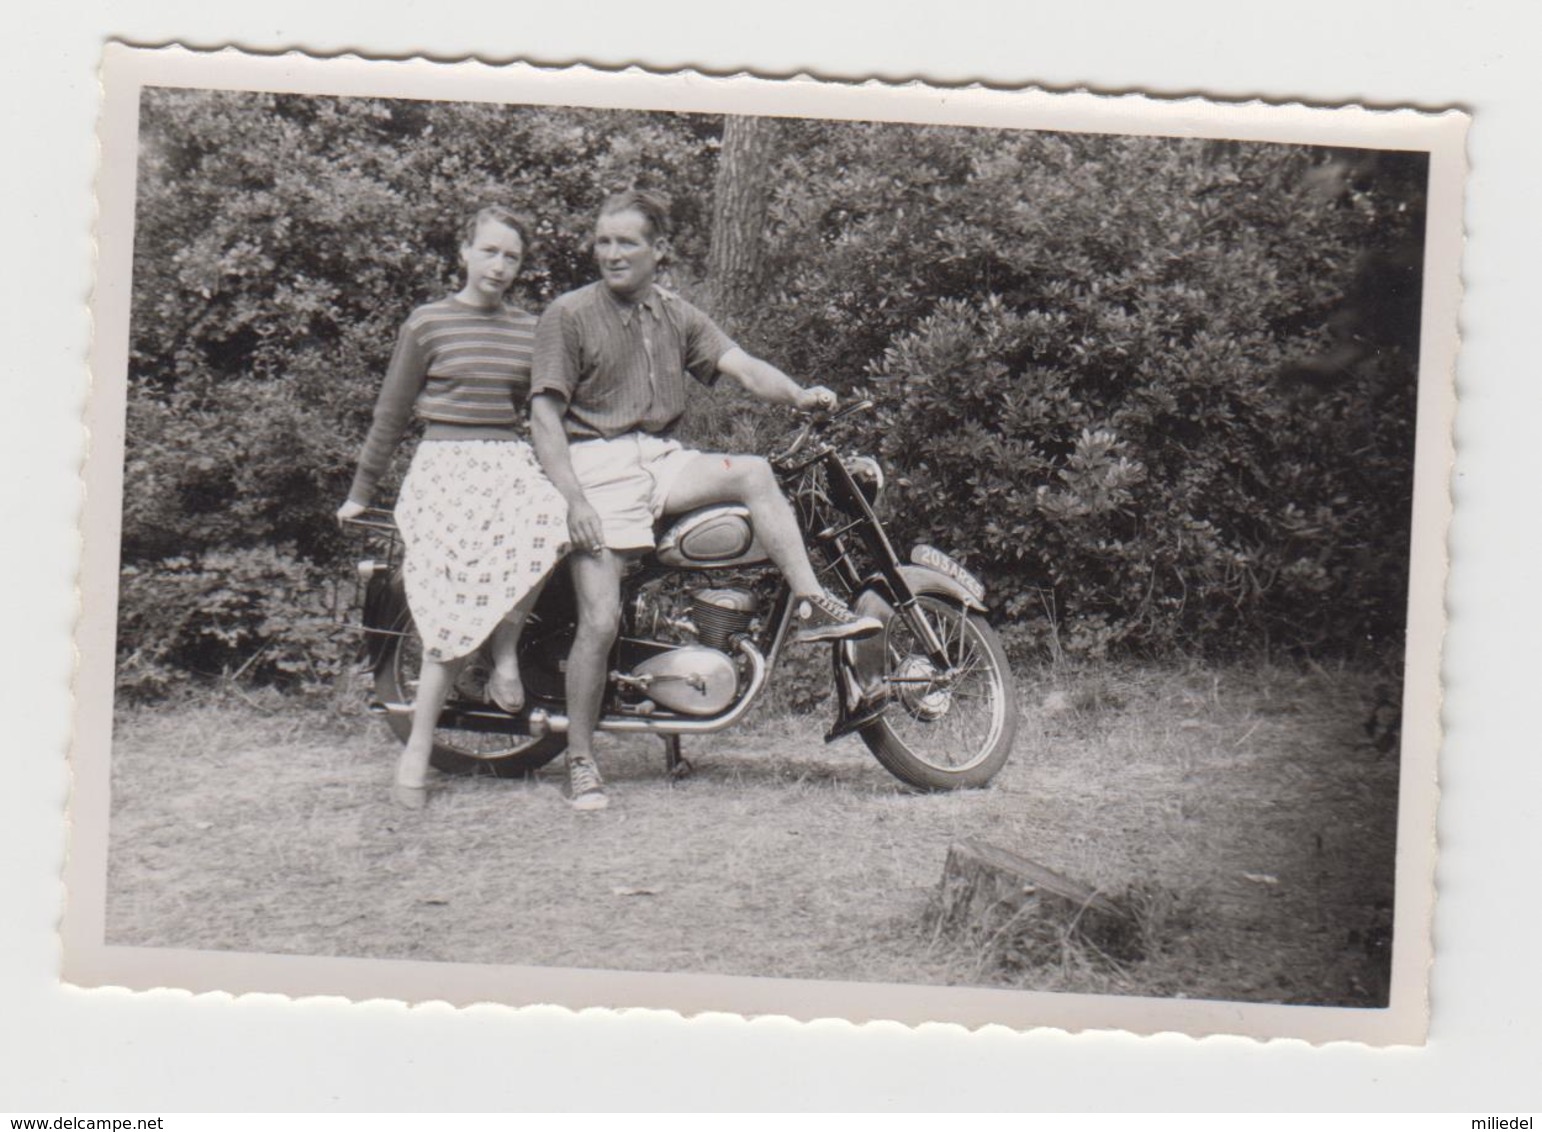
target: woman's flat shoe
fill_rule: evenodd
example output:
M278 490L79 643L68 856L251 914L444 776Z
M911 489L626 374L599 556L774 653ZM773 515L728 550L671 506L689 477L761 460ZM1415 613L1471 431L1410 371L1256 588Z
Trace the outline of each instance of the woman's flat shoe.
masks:
M512 715L516 715L524 709L526 700L524 689L518 677L505 678L495 671L488 678L486 686L487 697L500 709Z

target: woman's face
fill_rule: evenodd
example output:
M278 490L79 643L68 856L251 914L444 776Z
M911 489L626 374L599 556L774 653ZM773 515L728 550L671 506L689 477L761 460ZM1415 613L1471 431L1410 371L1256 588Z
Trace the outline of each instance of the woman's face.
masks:
M472 241L461 246L461 258L466 274L465 293L479 298L488 303L499 301L518 275L522 262L524 247L517 230L496 220L484 220L478 225Z

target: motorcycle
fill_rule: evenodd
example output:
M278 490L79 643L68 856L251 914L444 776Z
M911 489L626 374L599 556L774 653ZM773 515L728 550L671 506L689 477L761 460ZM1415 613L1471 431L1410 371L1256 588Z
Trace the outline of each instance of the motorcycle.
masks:
M861 614L878 617L884 630L862 641L832 642L830 653L836 707L826 742L855 732L885 768L913 789L936 790L983 787L999 772L1012 750L1019 714L1013 675L997 634L986 619L983 584L951 556L923 543L902 561L876 512L886 486L882 467L870 456L841 454L827 435L833 421L873 408L861 400L838 413L805 417L785 449L770 458L824 584ZM747 506L720 503L661 519L654 550L631 561L623 581L622 616L598 731L663 737L667 769L673 776L689 772L680 739L724 730L743 720L765 690L793 627L795 598L755 536ZM566 748L563 671L574 633L576 604L567 570L555 571L527 620L518 651L527 704L517 716L502 711L484 693L488 662L466 664L440 716L432 760L444 772L523 776L550 762ZM400 543L390 511L372 508L348 524L366 534L374 553L357 564L363 588L363 669L373 677L371 710L382 713L399 740L408 736L422 648L405 600L400 567Z

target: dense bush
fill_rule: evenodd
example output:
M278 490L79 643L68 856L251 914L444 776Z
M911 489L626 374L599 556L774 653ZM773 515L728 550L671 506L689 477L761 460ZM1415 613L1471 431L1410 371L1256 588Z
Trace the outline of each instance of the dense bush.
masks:
M263 574L251 572L251 553L280 544L291 548L285 561L318 577L340 574L346 546L331 517L346 491L397 329L409 309L458 287L459 225L468 212L489 201L511 202L534 220L535 237L517 298L534 310L591 275L582 249L596 199L639 178L690 185L710 182L716 121L682 116L535 109L153 89L145 92L137 207L123 539L124 578L120 635L127 673L149 689L176 665L198 673L228 670L266 648L247 674L282 679L291 661L250 618L239 633L200 627L205 618L220 623L219 580L254 603ZM336 659L297 609L291 639L319 666ZM261 606L261 626L282 627L285 607L278 596ZM683 255L705 255L704 233L683 237ZM697 221L686 195L681 215Z
M138 697L153 697L166 692L189 673L201 676L239 676L315 689L330 687L351 661L357 640L339 624L337 578L294 555L290 547L254 547L125 565L120 576L119 689Z
M1099 652L1110 646L1222 650L1263 642L1339 651L1396 642L1403 614L1415 373L1412 337L1384 342L1325 386L1288 381L1288 361L1327 347L1329 325L1377 248L1418 240L1420 156L1364 166L1377 176L1346 199L1322 191L1323 154L1296 147L1156 139L868 127L819 128L823 144L798 147L799 187L782 193L774 227L784 289L764 312L760 335L784 343L793 363L826 378L857 374L880 406L876 425L862 426L908 482L893 513L902 533L956 548L987 576L1006 615L1040 621L1073 650Z
M1417 327L1375 306L1367 265L1417 254L1423 171L1420 155L1358 155L1258 144L789 120L771 165L762 299L731 319L739 340L801 378L876 397L879 418L856 426L853 444L878 449L896 480L896 533L953 548L986 576L1003 615L1074 650L1231 650L1263 643L1342 652L1397 639L1404 600ZM340 661L309 592L348 567L331 515L344 494L397 326L408 310L455 287L458 223L470 207L500 199L530 213L538 236L519 287L532 310L592 276L583 242L603 192L634 182L667 188L676 204L671 283L693 297L712 293L705 269L721 122L717 117L150 89L144 94L133 288L120 637L125 680L151 692L177 670L316 680ZM719 392L690 427L697 443L762 448L783 419ZM1292 377L1291 360L1320 354L1355 340L1333 373Z

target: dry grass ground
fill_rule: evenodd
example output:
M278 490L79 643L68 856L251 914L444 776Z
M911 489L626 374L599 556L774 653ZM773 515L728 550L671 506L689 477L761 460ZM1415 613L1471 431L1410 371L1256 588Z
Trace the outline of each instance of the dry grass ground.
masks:
M458 778L419 815L394 810L385 792L396 748L380 721L333 710L215 700L120 715L114 752L107 939L122 945L922 983L970 983L1071 991L1345 1005L1381 1005L1386 994L1398 762L1364 742L1371 679L1349 671L1199 667L1065 672L1024 692L1028 706L1013 759L988 791L926 796L904 792L853 737L825 747L822 716L762 715L742 729L685 744L697 774L679 785L666 782L658 741L612 741L601 752L614 795L609 811L578 816L563 801L561 762L530 783ZM932 937L922 925L950 843L966 836L999 845L1137 905L1147 939L1145 958L1113 965L1076 946L1032 967L992 964L979 949Z

